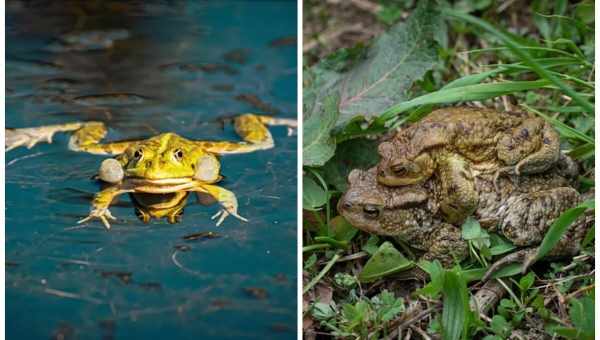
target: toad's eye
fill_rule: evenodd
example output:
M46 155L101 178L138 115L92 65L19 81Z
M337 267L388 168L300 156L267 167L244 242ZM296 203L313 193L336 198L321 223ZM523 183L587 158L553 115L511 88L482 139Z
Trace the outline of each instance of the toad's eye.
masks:
M136 160L140 160L143 156L143 152L142 149L139 149L134 152L134 157Z
M407 168L403 165L402 164L398 164L396 165L392 165L391 168L395 175L400 176L404 176L408 174Z
M363 211L368 218L374 219L378 218L380 214L380 210L377 206L373 205L366 205L363 207Z
M183 151L180 149L176 149L173 154L175 158L177 161L181 161L183 158Z

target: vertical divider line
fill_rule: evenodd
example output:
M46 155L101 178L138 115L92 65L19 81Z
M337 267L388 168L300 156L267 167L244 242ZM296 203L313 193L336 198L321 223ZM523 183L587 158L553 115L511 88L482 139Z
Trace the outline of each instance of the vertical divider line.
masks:
M297 328L297 339L302 340L302 335L303 331L302 324L303 301L302 290L302 234L302 167L302 154L303 136L302 91L302 70L303 60L302 55L303 37L302 33L303 19L303 0L297 0L297 119L298 123L297 132L297 251Z

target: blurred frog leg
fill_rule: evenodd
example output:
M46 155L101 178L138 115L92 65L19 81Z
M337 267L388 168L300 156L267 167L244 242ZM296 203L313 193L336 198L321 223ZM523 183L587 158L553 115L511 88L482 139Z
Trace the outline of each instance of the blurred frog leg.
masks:
M126 193L135 191L130 189L125 189L119 185L115 185L117 186L112 186L105 189L95 195L92 205L91 213L85 218L77 222L80 223L84 223L96 218L100 219L103 223L106 229L110 229L110 225L107 219L116 220L116 218L112 215L108 209L113 200L119 195Z
M253 151L270 149L275 145L271 134L266 125L284 125L290 127L297 127L297 122L292 119L275 118L268 116L263 116L251 114L245 114L234 118L234 127L237 133L243 140L243 142L220 142L200 141L196 142L199 146L209 152L220 154L232 154L253 152Z
M21 146L26 146L27 148L31 148L40 142L45 141L51 144L53 135L58 132L66 132L80 129L85 123L75 122L73 123L69 123L57 125L51 125L28 128L23 128L13 129L9 128L5 129L5 152Z
M212 215L212 219L218 218L216 225L219 226L224 220L227 216L231 215L247 223L247 219L239 215L237 211L238 207L237 199L234 193L218 186L205 184L201 183L197 183L197 185L193 188L189 190L193 191L197 191L208 194L214 198L223 208L213 216Z
M76 151L86 152L94 154L111 155L117 155L122 153L130 146L138 142L139 141L128 141L109 143L100 143L107 133L107 129L103 122L87 122L82 125L83 126L71 136L69 143L69 149Z

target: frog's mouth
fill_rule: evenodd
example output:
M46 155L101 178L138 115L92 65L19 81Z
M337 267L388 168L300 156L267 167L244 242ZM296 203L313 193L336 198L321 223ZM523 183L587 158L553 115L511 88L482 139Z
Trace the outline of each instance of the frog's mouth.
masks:
M191 177L167 178L155 179L151 179L139 177L130 177L127 179L131 184L138 185L155 185L159 186L166 185L175 185L189 183L195 180Z
M141 192L155 194L165 194L188 190L196 186L196 182L192 177L173 178L153 179L129 177L125 181L126 184L131 187L137 192Z

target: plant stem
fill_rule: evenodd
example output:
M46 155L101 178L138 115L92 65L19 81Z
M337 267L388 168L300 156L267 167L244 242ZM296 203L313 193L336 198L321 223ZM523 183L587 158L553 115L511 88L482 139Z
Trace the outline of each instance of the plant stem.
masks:
M327 264L319 273L319 274L310 281L303 290L303 294L304 294L308 291L321 280L324 275L330 270L335 263L340 257L339 253L336 253L333 257Z

